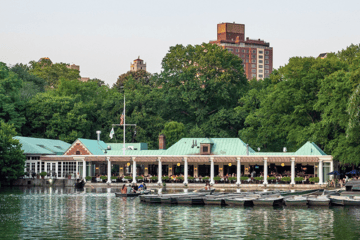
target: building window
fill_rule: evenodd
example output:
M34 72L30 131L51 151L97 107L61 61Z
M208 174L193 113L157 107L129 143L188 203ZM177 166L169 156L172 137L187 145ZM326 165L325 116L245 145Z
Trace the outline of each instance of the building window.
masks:
M242 53L245 53L245 51L246 50L242 49Z
M236 52L239 52L239 49L236 49Z
M256 50L252 50L252 53L256 53Z
M263 78L263 75L261 74L260 73L259 78Z
M249 59L246 59L246 63L249 63Z
M263 59L263 56L261 55L258 56L260 57L258 58Z
M230 48L226 49L230 52L232 52L234 50Z
M269 64L269 60L265 60L265 64Z
M256 74L252 74L253 79L255 76L256 78Z
M76 155L81 155L80 152L81 151L76 151Z
M252 59L252 63L256 63L256 59Z
M263 60L259 60L259 63L263 63Z
M252 58L256 58L256 55L252 55Z
M263 54L263 51L261 50L260 49L259 54Z
M249 53L249 50L246 50L246 53Z
M269 59L269 56L265 56L265 59Z
M269 53L269 51L265 51L265 55L268 55Z
M208 151L208 146L203 146L203 153L207 153Z
M245 58L245 55L242 55L242 58Z
M256 69L252 69L251 72L255 73L256 71Z
M269 70L265 70L265 73L269 73Z
M269 69L269 65L265 65L265 69Z
M259 73L263 73L263 70L259 70Z
M259 68L263 68L263 65L259 65Z
M252 64L251 66L252 68L256 68L256 64Z

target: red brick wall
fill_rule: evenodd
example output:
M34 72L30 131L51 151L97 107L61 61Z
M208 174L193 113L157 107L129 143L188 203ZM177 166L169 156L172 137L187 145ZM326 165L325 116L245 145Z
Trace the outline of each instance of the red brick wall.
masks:
M90 155L92 154L88 151L86 149L81 143L76 143L69 149L70 150L63 155L77 155L76 152L79 151L80 153L80 155Z

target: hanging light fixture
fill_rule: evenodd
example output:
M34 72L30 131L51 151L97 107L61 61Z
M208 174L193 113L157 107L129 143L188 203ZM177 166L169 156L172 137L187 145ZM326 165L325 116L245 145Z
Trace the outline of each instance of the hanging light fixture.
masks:
M227 165L230 167L233 165L230 163Z
M177 162L177 166L180 166L182 164L178 163Z
M127 166L130 166L130 163L128 161Z
M283 163L281 163L281 166L284 167L286 165Z

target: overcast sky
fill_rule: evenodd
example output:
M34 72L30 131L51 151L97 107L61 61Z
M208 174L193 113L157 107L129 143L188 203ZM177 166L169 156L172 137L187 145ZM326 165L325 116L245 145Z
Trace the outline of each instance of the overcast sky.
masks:
M152 73L161 72L161 61L171 46L178 44L198 44L216 39L216 24L223 22L233 22L245 24L245 36L256 39L260 38L270 43L274 50L274 69L287 63L289 58L295 56L316 56L323 52L336 52L353 43L360 44L360 0L324 1L313 0L309 1L239 1L209 1L186 0L176 1L103 1L73 1L0 0L0 61L10 64L24 63L44 57L48 57L54 62L62 62L80 65L80 73L82 77L99 78L112 85L120 74L127 72L130 68L130 62L140 56L147 64L147 70Z

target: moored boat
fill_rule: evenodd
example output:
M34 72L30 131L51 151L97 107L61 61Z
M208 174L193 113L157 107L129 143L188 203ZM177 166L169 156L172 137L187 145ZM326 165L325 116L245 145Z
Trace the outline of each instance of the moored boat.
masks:
M259 196L253 195L255 196L243 197L231 198L225 199L225 203L229 205L240 206L251 206L255 203L252 202L257 199L258 199Z
M255 199L253 201L254 206L279 206L283 204L283 197L281 196L265 196L267 197L263 197Z
M118 197L136 197L142 195L149 194L150 192L149 190L146 190L142 191L134 193L125 193L127 194L119 193L115 193L115 196Z
M327 196L321 195L319 196L314 196L308 197L308 202L309 206L329 206L330 204L330 200Z
M306 206L308 203L307 197L299 196L296 196L292 197L284 198L284 203L285 201L286 206Z
M340 206L344 206L344 200L348 197L340 196L330 196L329 199L330 197L330 201L331 205Z
M347 206L360 206L360 197L350 196L344 199L344 205Z

